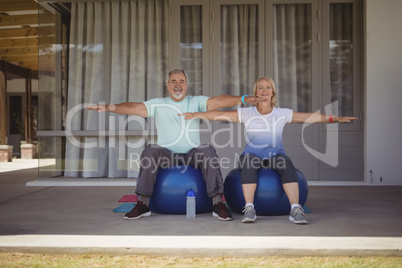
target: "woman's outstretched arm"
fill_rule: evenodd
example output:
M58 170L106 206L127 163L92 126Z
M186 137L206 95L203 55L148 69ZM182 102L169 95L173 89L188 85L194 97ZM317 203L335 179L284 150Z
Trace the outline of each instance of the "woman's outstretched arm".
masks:
M315 113L309 113L293 112L292 123L330 123L335 122L344 123L348 123L358 119L358 117L341 116L323 115L325 114Z

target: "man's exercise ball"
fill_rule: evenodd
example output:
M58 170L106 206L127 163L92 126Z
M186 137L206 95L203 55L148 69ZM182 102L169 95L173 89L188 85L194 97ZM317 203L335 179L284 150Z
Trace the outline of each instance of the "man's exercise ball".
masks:
M208 197L205 183L201 171L191 166L178 165L165 168L159 168L151 199L150 200L150 207L152 212L164 214L186 214L186 194L189 189L194 190L196 197L196 213L200 213L212 211L212 199Z
M276 171L262 167L258 172L258 179L256 193L255 191L254 204L257 215L265 216L278 215L287 215L290 211L290 204L287 196L284 191L280 176ZM238 213L241 213L244 208L245 204L240 177L241 177L241 169L233 169L227 176L224 183L224 195L229 207ZM299 204L304 205L308 196L308 185L306 179L301 171L297 170L298 181L299 185Z

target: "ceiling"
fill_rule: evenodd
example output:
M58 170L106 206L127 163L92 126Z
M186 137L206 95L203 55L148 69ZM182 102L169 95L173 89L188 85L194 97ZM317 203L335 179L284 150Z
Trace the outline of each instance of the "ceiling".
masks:
M14 1L10 0L0 0L0 59L7 62L36 71L38 70L38 4L33 0L18 0Z
M38 5L37 1L33 0L0 0L0 60L21 67L29 69L37 73L40 65L40 71L53 72L55 63L53 49L55 41L55 16L50 12ZM40 33L40 53L38 43L38 33ZM38 27L38 17L40 17L41 28Z

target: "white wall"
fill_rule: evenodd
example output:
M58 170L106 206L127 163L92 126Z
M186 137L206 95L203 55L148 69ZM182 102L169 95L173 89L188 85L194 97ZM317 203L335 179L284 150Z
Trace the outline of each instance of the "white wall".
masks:
M402 0L366 0L366 67L365 73L366 93L366 158L365 173L367 182L379 183L382 176L382 184L402 185L402 119L401 115L402 101L402 14Z
M22 79L16 79L8 80L7 83L7 93L21 93L25 94L25 89L26 85L25 84L26 82L24 78L20 78ZM31 83L32 89L32 93L37 93L38 91L38 80L36 79L32 79Z

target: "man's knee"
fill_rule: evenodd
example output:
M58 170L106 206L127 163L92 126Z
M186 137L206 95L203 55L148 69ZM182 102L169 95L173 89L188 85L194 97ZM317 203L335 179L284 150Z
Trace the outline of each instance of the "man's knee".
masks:
M205 157L217 157L217 154L215 149L212 145L208 144L204 144L196 148L196 153L201 154Z
M140 161L141 161L141 167L144 168L148 168L158 166L163 167L167 167L171 165L171 161L170 158L165 151L166 150L165 148L155 144L150 144L145 147L142 153Z
M146 157L150 157L158 154L159 151L163 149L164 148L156 144L148 144L144 149L141 155L141 158Z

